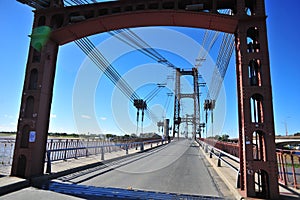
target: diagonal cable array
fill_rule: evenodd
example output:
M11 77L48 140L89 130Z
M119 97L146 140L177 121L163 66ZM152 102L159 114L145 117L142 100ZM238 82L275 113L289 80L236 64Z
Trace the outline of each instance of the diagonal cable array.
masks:
M205 116L206 128L206 137L207 135L207 129L208 111L210 111L211 115L211 133L213 137L213 111L215 107L215 103L218 97L222 84L224 78L228 67L229 62L233 52L234 46L234 35L225 33L223 36L215 67L213 73L209 87L208 93L204 103Z
M68 4L69 6L76 5L81 5L85 4L98 3L98 1L94 0L64 0L65 4Z
M229 61L231 57L233 51L234 45L234 35L225 33L223 36L222 41L218 55L212 78L211 77L211 82L207 96L207 99L217 99L222 83L228 67ZM198 58L196 59L196 63L195 65L197 68L202 65L210 51L216 42L220 34L220 32L211 30L206 30L203 39L202 43L202 47L200 50ZM227 9L223 10L218 11L223 14L231 15L231 11Z
M140 37L130 29L120 29L122 30L117 30L109 32L110 34L126 44L137 50L143 54L154 60L159 63L163 64L169 67L175 68L175 66L163 56L158 52L154 49L146 42ZM157 117L147 109L145 111L146 114L156 121L159 121ZM151 99L155 96L153 95L152 95Z
M206 59L207 56L214 45L219 36L220 32L218 31L210 30L206 30L203 38L202 45L203 48L200 49L199 55L197 59L196 58L196 63L195 65L197 68L202 65L202 64ZM220 10L219 12L222 14L231 15L231 11L228 9L224 9L226 10Z
M210 85L209 86L209 92L207 96L207 99L211 99L216 100L220 91L229 63L231 57L234 49L234 35L225 33L223 36L220 49L218 55L216 63Z
M149 119L155 117L147 108L146 101L143 101L137 94L105 58L92 42L87 38L82 38L74 42L80 47L80 48L97 66L129 100L133 103L137 100L142 101L143 107L142 113L144 116L144 108ZM226 73L231 56L233 52L234 44L234 36L231 34L224 34L214 70L206 99L210 99L214 103L218 96L224 77ZM154 60L169 67L175 68L175 66L130 29L122 29L108 32L113 36L149 57ZM196 60L196 67L201 66L202 62L206 59L207 55L214 45L219 35L219 32L207 30L204 35L202 46L200 50L198 58ZM49 7L51 1L47 0L16 0L38 9ZM82 5L87 4L104 2L100 0L63 0L66 7L67 6ZM148 99L152 99L158 90L153 91L155 92L149 94ZM222 10L221 13L226 14L230 14L230 10Z
M154 49L146 42L140 37L130 29L120 29L122 30L117 30L109 32L110 34L126 44L130 46L145 55L159 63L163 64L169 67L175 68L175 66L170 62L167 59ZM157 117L147 109L145 111L146 114L156 121L159 121ZM151 95L151 100L154 96L156 95ZM148 98L147 96L146 99Z
M213 137L213 112L215 105L217 99L224 79L234 47L234 35L232 34L224 33L222 39L216 62L208 90L207 96L204 102L206 135L207 137L207 133L208 111L212 112L211 113L211 120L212 128L211 132ZM215 43L217 38L218 38L219 32L212 31L206 30L203 41L203 47L200 52L197 60L196 58L196 67L201 66L209 52ZM226 9L227 10L220 10L220 13L225 14L232 14L230 10Z
M199 54L197 59L196 57L196 65L195 63L196 68L197 68L202 65L202 64L206 59L207 56L214 45L220 33L221 32L209 30L206 30L203 38L202 45L202 49L201 47Z
M50 1L48 0L16 0L19 1L21 3L29 5L29 6L34 8L39 9L45 8L50 6Z
M157 84L157 87L152 90L149 94L144 97L146 98L144 98L146 102L150 102L161 90L163 88L167 85L165 84Z
M213 101L217 100L223 81L229 64L230 59L232 55L234 47L234 34L224 33L222 39L222 40L218 54L216 63L216 67L214 67L213 75L211 79L211 84L209 85L209 89L206 100L207 99L212 99ZM221 14L232 15L232 11L229 9L224 9L226 10L221 10L219 11Z
M147 56L156 61L159 63L166 65L166 66L174 68L175 66L157 51L153 48L146 42L140 37L130 29L119 29L121 30L116 30L108 32L110 33L110 34L118 39L123 42Z
M173 95L173 93L167 93L167 98L164 106L165 110L163 111L162 116L164 118L166 118L166 114L168 110L170 104L171 98Z
M116 86L118 88L119 88L122 93L132 102L136 99L141 99L138 95L130 86L112 66L103 55L94 45L88 38L82 38L80 39L75 41L75 42L80 48L97 66Z
M26 4L32 7L37 9L41 9L46 8L50 6L50 0L16 0L24 4ZM87 4L91 4L95 3L104 2L100 0L63 0L64 4L67 6L82 5Z
M98 67L113 83L118 88L119 88L122 93L136 106L135 102L139 102L139 100L142 100L137 94L112 66L105 58L101 53L93 44L89 39L85 37L80 39L74 42L80 47L80 48ZM146 102L142 102L142 121L143 123L144 110L146 115L149 119L151 119L157 121L157 117L148 109ZM85 0L64 0L69 6L75 5L79 5L86 4L84 3L89 1ZM143 40L136 35L133 31L127 31L136 38L139 38L139 42L145 44L147 43L142 41ZM140 108L138 106L137 109L137 119L138 117ZM92 0L93 3L96 3L101 1ZM131 44L125 40L123 41L127 43L127 44ZM138 127L138 120L137 122L137 129Z
M141 99L138 95L130 86L121 76L105 57L103 55L87 37L85 37L80 39L75 41L75 42L80 48L97 66L113 83L118 88L119 88L122 93L133 103L135 99ZM80 5L85 4L90 2L87 0L64 0L67 4L72 5ZM96 0L92 0L93 4L98 2Z
M142 100L139 96L121 76L116 70L103 55L88 38L85 37L75 41L76 44L96 65L113 83L133 104L136 100ZM143 106L142 113L142 123L144 114L145 113L147 117L151 120L156 121L158 121L158 119L148 108L146 103L144 108ZM160 89L163 87L157 87ZM149 97L153 98L153 95ZM137 119L139 115L139 114L137 114ZM140 108L139 110L138 108L138 113L139 113ZM138 130L138 126L137 124L137 128ZM138 119L137 122L138 124Z

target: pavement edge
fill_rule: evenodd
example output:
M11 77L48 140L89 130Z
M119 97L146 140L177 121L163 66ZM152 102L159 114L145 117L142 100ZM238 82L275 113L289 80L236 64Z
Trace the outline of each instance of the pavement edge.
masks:
M223 181L229 189L234 195L234 198L238 200L244 199L244 198L240 193L236 187L230 183L226 177L217 166L216 162L214 163L205 152L201 147L198 142L196 143L199 145L199 149L203 154L208 162L211 164L213 168Z

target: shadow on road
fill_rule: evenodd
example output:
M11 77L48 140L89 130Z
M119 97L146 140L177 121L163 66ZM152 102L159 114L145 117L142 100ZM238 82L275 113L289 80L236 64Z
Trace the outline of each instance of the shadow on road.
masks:
M112 199L116 200L125 199L154 199L152 200L161 199L194 199L192 200L201 199L223 199L223 198L211 196L202 196L190 195L170 193L166 193L147 191L127 189L112 188L88 186L73 184L69 184L54 182L50 182L44 186L40 189L49 190L54 192L72 196L81 198L86 199L95 200Z

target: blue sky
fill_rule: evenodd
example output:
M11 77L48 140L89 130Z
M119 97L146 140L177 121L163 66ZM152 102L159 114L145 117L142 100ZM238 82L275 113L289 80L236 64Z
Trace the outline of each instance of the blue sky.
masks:
M300 132L299 121L300 100L299 93L300 89L299 68L299 49L300 43L298 39L299 35L299 22L300 14L297 9L300 4L299 0L290 0L290 5L270 0L266 0L267 23L273 95L276 134L285 134L285 122L286 122L289 133ZM1 0L0 5L1 10L0 15L1 19L0 23L2 28L0 41L2 46L0 57L1 62L0 75L0 124L0 131L12 131L16 130L25 70L30 39L28 36L31 32L33 17L32 8L12 0ZM58 59L51 116L50 131L67 132L78 132L77 122L74 116L74 108L72 104L74 97L74 88L81 68L86 61L86 57L73 42L60 47ZM114 93L114 87L109 80L102 77L98 80L94 94L96 119L103 133L114 133L121 134L125 132L119 129L114 121L118 112L112 112L111 105L111 97ZM236 87L234 58L233 54L224 82L226 97L226 116L224 126L220 133L227 133L233 137L237 137L237 120ZM126 62L126 66L136 66L154 62L142 56L135 55L138 59L131 59L133 55L128 55L121 58L116 62L116 66ZM201 42L203 31L189 28L171 28ZM160 92L151 105L157 113L163 113L158 104L165 105L167 88ZM90 37L96 45L110 37L107 33ZM141 87L138 91L141 96L147 95L146 90L154 88L154 84ZM116 67L121 75L132 72L132 67ZM170 56L171 62L180 65L186 65L186 61ZM135 110L127 104L130 119L135 123ZM92 116L81 114L82 119L80 123L90 120ZM80 133L88 133L90 130L80 130ZM216 52L212 52L212 59L216 58ZM171 103L168 114L173 109ZM130 133L136 130L125 130ZM146 119L145 126L149 123ZM166 52L164 55L169 56Z

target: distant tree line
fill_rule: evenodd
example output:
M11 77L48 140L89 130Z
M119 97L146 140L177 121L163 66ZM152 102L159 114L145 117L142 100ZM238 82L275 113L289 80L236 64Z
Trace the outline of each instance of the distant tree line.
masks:
M93 138L110 139L115 138L113 139L118 139L122 140L138 138L160 138L160 136L155 133L144 133L139 135L141 136L138 136L134 133L130 134L126 134L122 136L117 135L113 134L82 134L70 133L72 134L66 133L50 132L49 131L48 136L59 137L64 137L83 138ZM217 140L222 141L228 141L229 139L229 135L225 134L221 135L216 135L212 137L208 137L208 138ZM15 135L16 133L16 131L0 131L0 134L5 135ZM300 136L300 132L299 132L292 134L295 136ZM282 135L277 135L280 136L284 136Z
M94 134L88 133L88 134L64 133L54 132L50 132L49 131L48 136L57 137L63 137L82 138L92 138L97 139L95 138L106 139L125 140L133 139L138 138L159 138L162 136L160 136L155 133L143 133L138 136L135 133L122 135L110 134ZM14 135L17 133L14 131L10 131L12 132L6 131L0 131L0 134L7 135Z
M145 138L149 139L153 138L151 139L157 139L162 137L160 136L155 133L144 133L139 135L141 136L138 136L134 133L130 134L132 135L127 134L123 135L119 136L121 135L107 134L106 133L105 138L112 141L138 141L140 139L145 139Z
M71 133L73 134L61 133L50 133L52 132L48 133L48 136L59 137L67 137L78 138L81 136L79 134Z
M220 141L228 142L229 140L229 135L225 134L223 135L219 136L221 135L216 135L212 137L207 137L210 139L214 139Z
M17 133L14 131L9 132L5 131L1 131L0 134L14 135Z
M300 132L298 132L293 135L295 136L300 136Z

